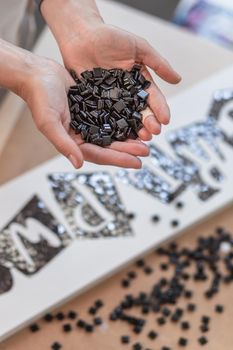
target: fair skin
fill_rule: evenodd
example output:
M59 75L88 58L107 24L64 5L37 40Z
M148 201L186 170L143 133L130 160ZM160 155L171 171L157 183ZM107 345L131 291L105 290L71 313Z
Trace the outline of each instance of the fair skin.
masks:
M148 71L149 66L156 74L169 83L175 84L180 81L180 77L171 67L166 60L162 57L143 39L121 29L105 24L100 15L94 0L43 0L41 7L41 12L53 33L60 49L66 69L54 61L41 57L32 54L0 40L0 85L13 91L24 99L31 110L34 121L39 130L53 143L57 150L69 159L76 169L81 167L84 160L99 164L112 165L123 167L136 168L141 168L141 161L138 157L147 156L149 152L148 148L143 142L151 139L152 135L160 133L162 124L169 124L170 114L166 100ZM80 136L75 134L69 127L70 117L67 99L67 92L70 86L75 84L67 70L72 69L79 74L83 71L94 67L130 69L135 62L143 64L143 74L153 83L149 89L149 107L144 113L144 128L140 130L138 139L124 142L114 142L111 146L104 148L83 142Z

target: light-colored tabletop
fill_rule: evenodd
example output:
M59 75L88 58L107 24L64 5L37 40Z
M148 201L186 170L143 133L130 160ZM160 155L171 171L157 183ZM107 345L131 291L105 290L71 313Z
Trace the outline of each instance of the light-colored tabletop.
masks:
M178 87L170 86L157 79L167 97L171 96L185 88L225 67L233 62L233 53L202 39L185 32L149 15L104 0L99 2L101 11L107 22L120 26L146 38L173 64L183 77L182 83ZM55 322L50 324L40 321L41 331L33 334L26 329L7 340L0 345L0 350L37 350L50 349L50 345L56 340L62 342L64 349L73 350L113 350L128 347L120 344L119 338L123 333L132 334L128 326L118 323L108 328L108 324L101 328L93 334L75 331L65 335L61 330L61 323ZM1 168L0 177L1 184L45 161L55 156L56 152L48 142L36 129L32 121L30 111L25 107L6 143L0 159ZM126 291L121 288L120 281L132 267L125 270L102 283L88 292L76 298L64 306L63 310L76 309L82 317L86 317L86 309L98 298L103 299L106 305L101 314L106 319L109 312ZM232 350L233 344L232 322L233 318L232 296L233 286L226 286L216 299L214 303L223 303L227 308L225 313L220 317L215 315L211 329L208 336L212 343L203 348L214 350ZM205 234L211 233L215 227L221 225L233 231L232 207L193 229L188 231L175 241L191 246L200 233ZM178 349L177 340L181 333L178 327L171 325L167 325L160 331L160 336L155 344L148 340L145 333L133 337L136 343L137 339L145 343L151 349L161 349L162 345L170 345L173 349ZM153 265L155 273L147 277L141 273L129 292L135 292L142 290L147 290L162 275L158 268L160 258L153 254L145 258L149 265ZM59 54L52 37L47 28L42 35L37 48L38 53L59 59ZM196 344L200 314L192 317L192 328L189 332L190 345L188 349L194 350L199 349ZM192 286L197 291L198 307L205 314L213 315L213 301L209 302L198 296L199 286ZM152 318L148 321L151 328L155 328L155 322ZM1 128L0 135L4 132Z

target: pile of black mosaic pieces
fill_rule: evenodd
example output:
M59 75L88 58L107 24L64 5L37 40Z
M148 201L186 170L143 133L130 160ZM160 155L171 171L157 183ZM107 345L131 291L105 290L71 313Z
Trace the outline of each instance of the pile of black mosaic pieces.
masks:
M135 64L130 71L119 69L112 69L94 68L93 71L86 71L82 73L80 79L72 70L71 74L77 84L70 87L68 94L68 99L71 117L71 121L70 126L76 133L81 135L82 139L86 142L92 143L101 146L107 146L116 141L124 141L127 139L136 139L138 131L143 127L141 113L147 106L147 100L149 93L144 91L151 85L140 72L141 68L140 64Z
M129 270L121 282L122 288L130 288L141 271L146 274L156 273L156 267L169 272L153 284L150 290L142 290L136 294L128 293L118 302L110 313L107 319L101 317L100 313L105 304L103 300L96 300L87 310L88 320L80 317L76 311L72 310L67 313L60 312L45 315L44 321L49 322L56 320L62 322L61 330L66 333L78 329L88 333L95 332L103 324L108 323L108 327L114 327L114 322L122 322L122 326L127 325L126 330L120 337L120 341L123 347L135 350L155 350L146 344L139 342L141 332L146 333L150 343L155 342L156 350L174 350L178 348L189 348L190 340L188 336L188 330L192 328L192 322L189 317L195 313L199 321L199 334L196 340L196 349L203 347L211 341L208 335L213 321L210 316L202 311L195 299L195 291L190 288L189 280L203 284L203 295L206 300L213 299L220 292L223 285L228 285L233 282L233 235L219 226L213 235L199 237L194 248L179 246L174 242L155 251L155 253L163 257L159 266L149 266L144 259L137 260L134 269ZM172 347L164 344L158 348L157 340L160 336L162 329L168 322L179 327L176 343ZM218 316L224 312L224 305L215 302L212 306L214 312ZM150 325L152 329L147 326L148 315L155 315L154 327ZM55 340L51 345L52 350L58 350L64 346ZM37 323L30 326L31 332L37 332L40 328ZM129 332L129 325L132 330Z

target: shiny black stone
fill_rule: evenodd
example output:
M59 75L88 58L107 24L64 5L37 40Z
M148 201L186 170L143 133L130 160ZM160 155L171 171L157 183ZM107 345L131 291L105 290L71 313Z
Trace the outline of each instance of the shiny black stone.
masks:
M72 327L71 324L67 323L63 325L63 331L66 332L71 332L72 331Z
M55 342L51 345L51 349L55 350L59 350L63 347L62 346L59 342Z
M77 316L77 312L76 312L72 310L71 309L68 313L68 315L67 315L69 319L75 319Z
M123 335L121 338L122 345L123 344L128 344L130 341L130 337L127 335Z
M39 325L36 323L34 323L29 326L31 332L34 332L32 333L39 331L40 329Z
M188 345L188 340L185 338L181 337L178 342L179 345L184 347Z
M207 344L208 343L208 339L205 337L203 336L199 338L198 341L201 346L203 346Z
M158 335L157 332L156 332L152 330L148 333L148 338L150 338L152 340L156 339Z

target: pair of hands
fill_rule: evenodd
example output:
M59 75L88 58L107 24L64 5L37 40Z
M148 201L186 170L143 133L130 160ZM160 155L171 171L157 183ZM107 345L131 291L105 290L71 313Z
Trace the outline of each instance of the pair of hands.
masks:
M55 61L40 57L36 57L32 63L30 78L21 86L21 95L29 105L36 125L41 132L50 140L57 150L69 159L75 168L80 168L84 160L99 164L112 165L130 168L141 168L141 160L137 158L149 155L149 149L142 141L149 141L153 134L159 134L161 130L161 124L169 124L170 114L166 100L151 76L147 67L151 68L158 76L170 83L176 84L180 81L180 77L162 57L143 39L118 28L101 23L86 30L82 37L73 34L70 39L61 43L60 48L66 69ZM139 139L122 142L116 142L105 148L83 142L80 135L76 135L70 127L70 116L67 98L69 87L75 83L67 70L74 69L78 74L94 67L131 69L135 62L142 64L145 77L153 83L148 90L150 94L148 101L150 108L144 121L144 126L139 133Z

